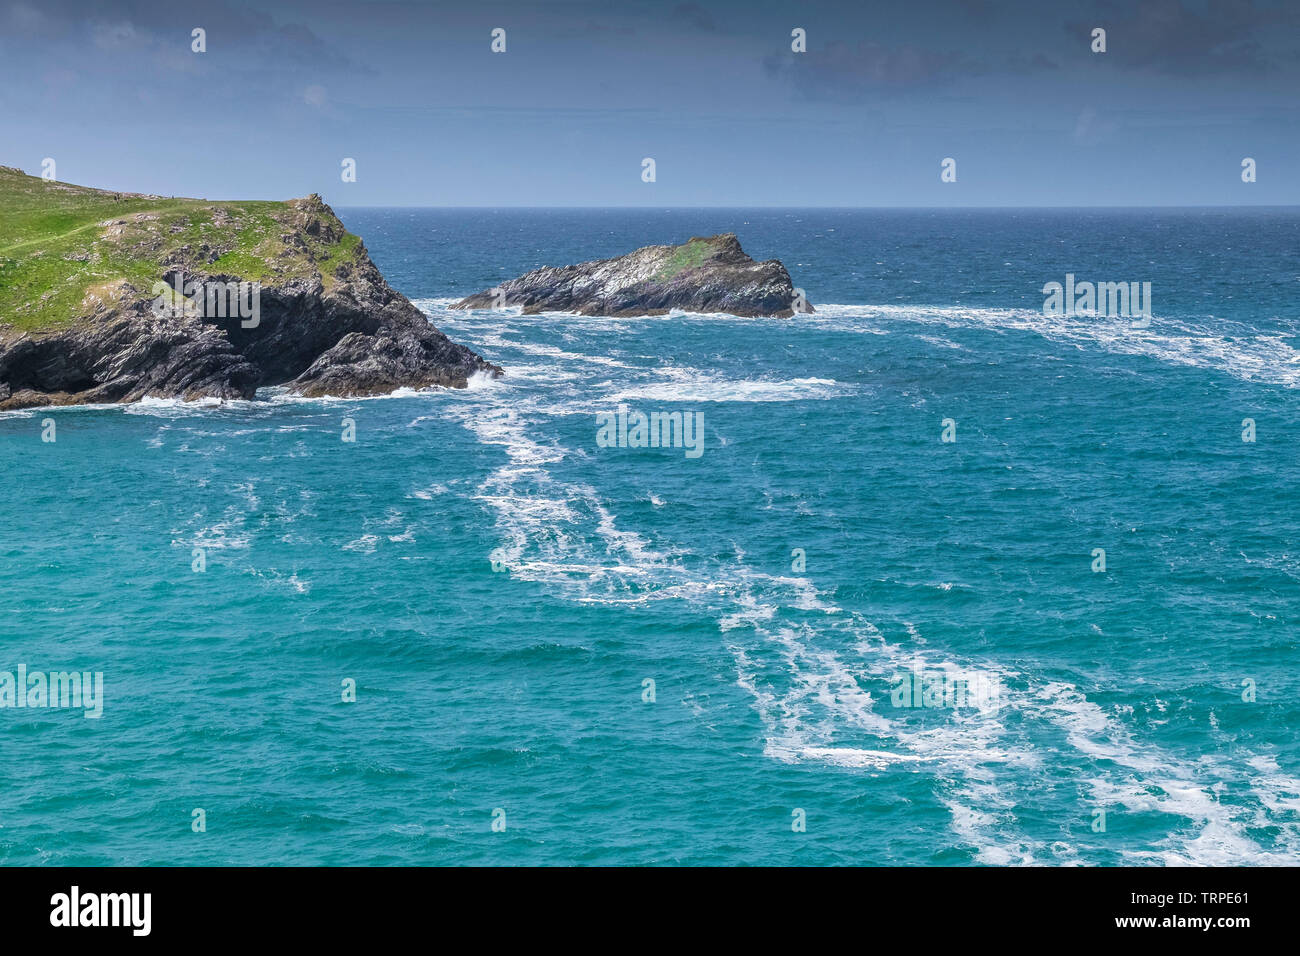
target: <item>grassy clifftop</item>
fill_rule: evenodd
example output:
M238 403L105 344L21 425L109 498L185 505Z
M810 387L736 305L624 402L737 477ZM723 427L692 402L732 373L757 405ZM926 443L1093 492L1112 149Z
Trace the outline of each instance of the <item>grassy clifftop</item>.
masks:
M297 278L319 278L327 290L356 260L362 242L348 232L318 196L285 202L200 200L114 192L43 180L8 167L0 167L0 333L55 331L93 314L102 306L151 293L153 284L178 267L193 276L221 275L273 285Z

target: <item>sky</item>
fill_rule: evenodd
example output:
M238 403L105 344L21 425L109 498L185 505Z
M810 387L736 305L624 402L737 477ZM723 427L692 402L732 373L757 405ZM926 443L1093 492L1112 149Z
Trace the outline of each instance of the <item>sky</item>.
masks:
M216 0L0 0L0 163L38 174L49 157L60 180L114 189L224 199L282 199L318 192L335 206L1049 206L1300 204L1300 2L1296 0L907 0L900 2L493 0L312 0L246 4ZM1106 30L1106 52L1092 52L1094 28ZM1256 182L1242 182L1242 160L1255 160ZM942 162L955 159L955 182L941 181ZM794 29L806 31L806 53L792 50ZM355 160L356 182L343 182L343 160ZM505 52L491 50L495 28L505 30ZM206 51L192 50L195 28L205 30ZM654 159L655 181L642 180L646 158Z

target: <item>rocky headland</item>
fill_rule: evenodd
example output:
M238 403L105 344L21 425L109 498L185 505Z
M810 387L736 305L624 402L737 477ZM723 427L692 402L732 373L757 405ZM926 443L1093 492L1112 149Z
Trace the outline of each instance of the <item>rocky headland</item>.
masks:
M111 192L40 179L0 166L0 410L48 405L131 402L147 397L191 399L251 399L259 387L282 385L303 396L361 396L385 394L400 388L464 387L475 373L498 375L501 370L465 347L449 341L412 303L388 285L357 236L349 233L319 195L285 202L219 202ZM159 282L188 294L175 296L159 307ZM230 302L242 293L242 312Z

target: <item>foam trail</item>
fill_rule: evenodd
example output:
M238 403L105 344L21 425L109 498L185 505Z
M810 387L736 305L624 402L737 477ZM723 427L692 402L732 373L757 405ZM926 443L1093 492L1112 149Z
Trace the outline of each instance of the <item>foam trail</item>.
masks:
M957 306L818 305L819 312L802 320L806 325L851 332L882 333L913 325L960 329L1032 332L1054 342L1098 348L1106 352L1147 357L1161 362L1221 372L1245 381L1300 388L1300 351L1289 343L1287 334L1264 332L1219 318L1213 327L1187 320L1156 316L1147 328L1136 327L1131 319L1099 315L1047 316L1035 309L961 307ZM957 343L933 343L949 349Z
M491 322L461 321L525 355L562 360L567 367L533 366L442 408L484 443L503 449L506 458L484 480L473 495L494 513L500 541L493 555L517 578L548 584L559 597L579 603L634 604L679 600L714 621L734 660L737 685L749 695L762 727L764 756L781 762L819 764L850 773L921 773L931 779L936 805L947 809L953 841L970 849L976 862L996 864L1077 863L1083 844L1032 837L1018 824L1018 807L1046 802L1077 807L1080 834L1087 834L1093 806L1164 814L1172 820L1167 837L1152 850L1121 850L1132 863L1300 862L1300 782L1255 759L1253 804L1227 806L1218 799L1216 787L1242 773L1237 760L1191 762L1138 740L1074 685L930 647L914 625L900 621L902 634L894 640L857 612L846 611L806 578L767 575L748 569L739 551L731 563L700 569L700 559L622 527L607 503L591 484L557 479L549 469L580 454L552 439L554 420L631 399L751 402L834 396L843 389L827 379L729 383L690 369L642 368L623 362L619 382L602 381L613 365L579 353L511 341L514 332L496 316ZM990 310L825 307L809 321L865 327L910 322L958 327L1015 328L1178 360L1187 353L1163 351L1163 335L1131 340L1081 323L1048 325L1038 313ZM895 676L918 670L995 684L1003 690L997 706L935 713L893 707L888 697ZM1245 375L1254 343L1221 360ZM1046 759L1073 770L1063 780L1040 773ZM1266 826L1282 834L1269 849L1251 836ZM1101 837L1088 850L1106 849Z

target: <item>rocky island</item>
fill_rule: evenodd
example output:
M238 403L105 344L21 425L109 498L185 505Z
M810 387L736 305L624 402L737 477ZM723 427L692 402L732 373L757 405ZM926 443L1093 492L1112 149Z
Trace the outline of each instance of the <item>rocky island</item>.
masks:
M574 312L584 315L618 317L664 314L674 309L705 313L723 313L745 317L784 317L814 311L779 260L756 262L744 253L734 232L694 238L681 245L650 245L619 257L556 268L544 267L459 301L452 308L472 309L520 306L526 315L547 311Z
M285 202L220 202L105 191L40 179L0 166L0 410L48 405L129 402L146 398L251 398L260 386L283 385L304 396L359 396L385 394L402 387L465 387L473 374L499 375L501 370L465 347L449 341L412 303L389 286L363 247L318 195Z

